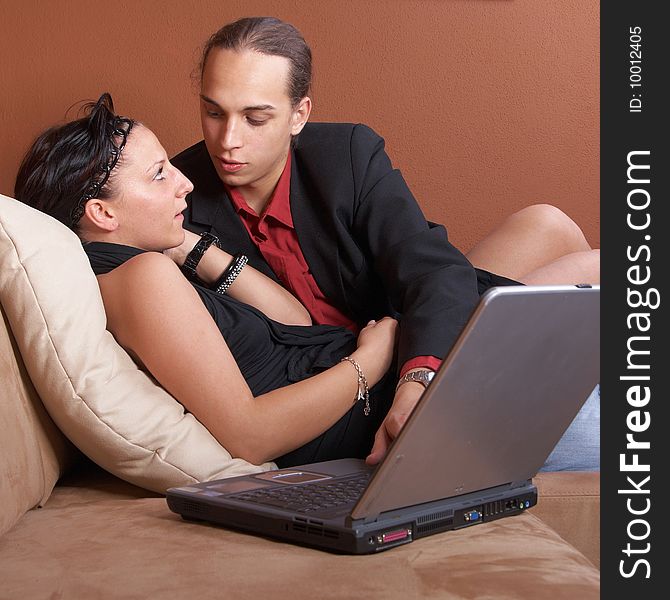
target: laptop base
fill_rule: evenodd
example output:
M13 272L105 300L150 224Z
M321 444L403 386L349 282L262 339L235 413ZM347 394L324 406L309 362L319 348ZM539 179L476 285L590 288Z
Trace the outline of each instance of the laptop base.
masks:
M202 521L272 538L343 554L370 554L392 548L435 533L467 527L522 513L537 503L537 491L535 486L529 481L520 487L501 486L480 492L405 508L401 511L391 511L382 514L374 521L357 520L352 521L347 517L348 511L343 511L343 516L321 519L317 515L299 516L288 512L284 514L276 509L269 511L262 506L250 508L248 504L237 509L231 501L224 508L216 499L203 496L194 502L191 494L179 495L179 488L172 488L167 498L169 508L186 520ZM193 487L207 487L206 482ZM212 486L218 482L208 482Z

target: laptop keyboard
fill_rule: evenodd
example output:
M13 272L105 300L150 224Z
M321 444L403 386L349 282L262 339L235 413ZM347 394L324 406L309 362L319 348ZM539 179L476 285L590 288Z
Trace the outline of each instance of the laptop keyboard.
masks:
M292 510L293 512L306 513L321 510L331 509L354 504L366 487L370 477L370 472L363 472L346 478L339 478L327 481L260 489L228 496L229 498Z

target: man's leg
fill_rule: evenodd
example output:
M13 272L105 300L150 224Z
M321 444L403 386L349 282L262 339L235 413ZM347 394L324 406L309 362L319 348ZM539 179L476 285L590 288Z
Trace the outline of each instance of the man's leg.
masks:
M556 446L540 471L600 471L600 385L597 385L577 415Z

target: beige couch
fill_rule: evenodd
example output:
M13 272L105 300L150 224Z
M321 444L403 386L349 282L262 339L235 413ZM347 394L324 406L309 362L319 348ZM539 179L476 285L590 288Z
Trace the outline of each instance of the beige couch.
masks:
M341 556L282 543L203 524L185 522L169 511L161 493L167 486L273 467L272 463L258 467L233 458L145 374L138 370L104 330L104 315L93 276L74 235L59 224L9 198L0 197L0 598L152 598L156 597L389 598L599 598L599 477L597 473L545 473L535 478L540 494L538 505L522 515L431 536L371 557ZM130 409L133 422L122 421Z

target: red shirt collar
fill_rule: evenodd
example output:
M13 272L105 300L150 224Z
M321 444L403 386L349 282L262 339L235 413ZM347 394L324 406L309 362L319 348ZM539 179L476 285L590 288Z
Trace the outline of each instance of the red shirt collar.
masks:
M261 220L269 216L282 223L289 228L294 229L294 225L290 207L290 189L291 167L291 153L289 152L285 166L269 201L263 213L260 217ZM254 210L249 206L237 188L225 185L226 189L237 212L243 211L250 215L258 216Z

